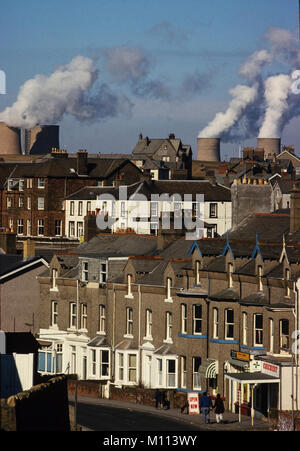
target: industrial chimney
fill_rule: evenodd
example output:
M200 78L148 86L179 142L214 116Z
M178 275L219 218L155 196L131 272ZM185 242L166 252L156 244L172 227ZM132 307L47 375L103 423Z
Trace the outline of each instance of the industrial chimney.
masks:
M195 158L199 161L220 161L220 138L198 138L197 141L197 158Z
M274 157L274 155L276 155L280 154L281 150L281 139L279 138L257 138L257 147L259 148L263 148L264 150L264 157L265 159Z
M7 126L4 122L0 122L0 155L16 155L21 154L21 133L20 128L13 127Z
M52 148L59 148L59 126L55 125L44 125L42 126L37 126L30 129L24 130L24 154L43 155L51 152Z

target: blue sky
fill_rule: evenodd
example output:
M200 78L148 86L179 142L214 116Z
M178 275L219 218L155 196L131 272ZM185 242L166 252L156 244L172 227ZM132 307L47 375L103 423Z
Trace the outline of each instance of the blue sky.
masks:
M272 27L279 27L297 33L298 29L298 0L185 0L88 0L84 2L76 0L53 0L49 2L16 0L1 6L0 25L0 69L5 71L7 79L7 95L0 95L0 112L15 102L20 86L37 74L50 75L58 66L66 64L79 55L95 59L95 64L99 72L97 83L105 83L113 93L126 96L131 105L130 113L122 111L93 121L80 121L67 113L60 122L60 144L70 152L85 148L92 153L131 153L140 132L151 137L167 137L171 131L186 144L191 144L195 154L198 132L212 120L217 112L225 110L230 100L229 90L242 81L238 74L239 66L255 51L266 47L264 34ZM142 56L144 65L139 67L138 84L133 85L133 78L122 79L118 67L108 68L108 57L115 48L134 48ZM284 130L282 138L286 144L298 144L299 119L294 119ZM238 144L234 142L222 145L222 157L238 155ZM254 137L243 144L256 144Z

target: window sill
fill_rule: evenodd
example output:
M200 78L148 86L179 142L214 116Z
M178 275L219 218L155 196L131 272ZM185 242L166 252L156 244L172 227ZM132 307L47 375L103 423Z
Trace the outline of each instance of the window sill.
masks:
M123 337L126 338L132 339L135 337L133 335L129 334L124 334Z
M128 294L124 296L126 299L134 299L134 296L132 294Z
M106 336L106 332L97 331L96 334L102 336Z
M57 287L53 287L49 289L51 290L49 291L54 292L58 292L59 291Z
M170 339L167 339L163 340L163 343L169 344L173 344L173 340L169 338Z
M149 341L153 341L153 337L151 336L145 336L144 338L143 336L143 340Z
M50 324L49 329L54 330L59 330L59 328L57 324L53 324L55 325L51 325Z

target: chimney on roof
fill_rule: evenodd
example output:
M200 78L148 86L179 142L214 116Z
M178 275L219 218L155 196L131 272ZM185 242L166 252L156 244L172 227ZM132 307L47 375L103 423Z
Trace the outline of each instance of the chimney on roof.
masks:
M169 135L169 139L175 139L175 134L174 133L170 133Z
M56 158L68 158L68 154L66 149L61 149L53 147L51 150L51 157Z
M79 149L77 153L77 174L80 175L87 175L88 173L88 154L86 150L84 149Z
M23 258L24 260L35 256L35 242L32 240L28 239L23 242Z
M290 233L293 233L300 229L300 183L296 182L294 185L290 195Z
M16 233L10 231L0 232L0 247L6 254L10 254L14 255L17 253L16 248Z

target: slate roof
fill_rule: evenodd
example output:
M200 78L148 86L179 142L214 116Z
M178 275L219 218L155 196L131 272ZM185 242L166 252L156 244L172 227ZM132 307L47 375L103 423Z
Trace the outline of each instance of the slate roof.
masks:
M209 298L212 300L225 301L237 301L239 300L239 296L237 292L233 289L231 288L227 288L215 294L209 296Z
M34 257L30 259L24 260L22 255L16 255L0 254L0 277L2 277L11 272L26 266L30 263L37 262L37 264L40 260L40 258L38 257Z
M267 301L264 293L262 292L255 292L244 298L240 301L240 304L245 305L266 305L267 303Z

